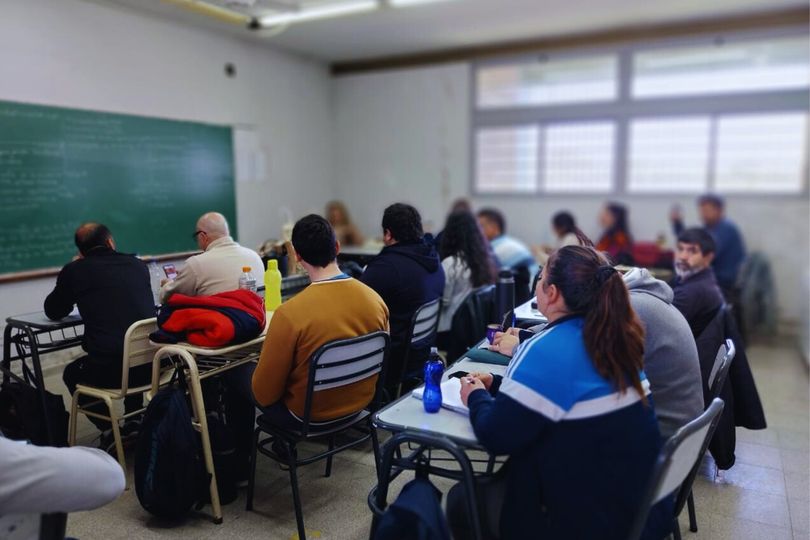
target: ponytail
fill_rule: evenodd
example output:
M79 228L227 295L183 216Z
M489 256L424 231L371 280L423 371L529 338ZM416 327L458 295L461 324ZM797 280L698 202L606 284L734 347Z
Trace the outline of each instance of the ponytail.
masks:
M644 341L644 330L630 303L628 293L621 275L609 265L604 257L593 248L577 246L566 246L553 253L548 262L547 282L558 287L570 312L584 315L583 337L586 349L598 373L611 382L623 393L630 386L638 392L643 401L647 403L639 374L643 367Z
M629 385L635 389L646 403L646 397L641 384L639 373L643 367L644 341L644 330L630 304L627 289L619 272L609 266L602 266L597 272L596 280L598 288L593 306L585 315L583 333L586 349L593 361L598 373L618 386L623 393ZM602 269L610 269L609 273Z

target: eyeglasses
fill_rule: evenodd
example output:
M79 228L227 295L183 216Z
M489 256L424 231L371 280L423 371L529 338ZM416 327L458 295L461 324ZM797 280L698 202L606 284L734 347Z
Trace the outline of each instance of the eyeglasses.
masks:
M199 235L203 234L207 234L206 232L201 230L198 230L193 233L192 238L196 240Z

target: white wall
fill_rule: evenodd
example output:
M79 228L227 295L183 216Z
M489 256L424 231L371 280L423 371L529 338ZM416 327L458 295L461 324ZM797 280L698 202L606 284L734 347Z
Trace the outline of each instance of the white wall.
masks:
M177 25L115 7L78 0L15 0L3 3L0 19L0 99L233 125L248 124L256 127L269 154L268 173L264 183L237 183L237 207L239 240L252 248L268 237L279 235L282 219L278 209L284 205L297 215L321 206L332 196L331 83L327 66L255 44L188 27ZM41 309L42 301L54 282L52 278L15 284L0 284L0 322L11 314ZM234 62L238 76L232 80L224 75L224 63Z
M338 197L348 202L357 222L369 233L378 234L381 211L386 205L399 199L414 202L423 214L423 218L440 228L450 200L470 193L469 169L470 69L468 63L341 77L334 80L336 188ZM810 265L808 253L808 198L728 197L728 213L742 228L749 250L762 250L769 256L775 272L782 318L796 320L807 298L800 294L805 269ZM507 213L510 232L530 243L552 243L548 220L554 212L565 208L573 212L583 230L593 238L598 234L596 216L605 198L600 196L549 196L509 197L480 196L472 198L476 206L494 205ZM681 203L689 223L698 223L693 197L636 197L616 198L630 205L632 233L639 239L653 240L660 232L671 238L667 214L673 202Z

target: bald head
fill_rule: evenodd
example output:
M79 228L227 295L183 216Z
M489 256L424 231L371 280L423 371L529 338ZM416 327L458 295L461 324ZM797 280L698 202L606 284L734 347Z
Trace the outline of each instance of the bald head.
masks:
M105 225L99 223L89 222L81 225L75 232L74 239L76 245L82 255L85 256L91 251L97 248L106 247L114 249L114 245L111 232Z
M205 232L211 241L229 235L229 228L227 220L221 213L215 212L209 212L200 217L197 223L197 230Z

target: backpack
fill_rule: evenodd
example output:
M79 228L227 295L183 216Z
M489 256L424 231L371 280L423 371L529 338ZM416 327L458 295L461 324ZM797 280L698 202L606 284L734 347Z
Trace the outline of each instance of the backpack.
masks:
M10 374L14 380L8 380L0 386L0 427L8 438L19 440L27 440L36 445L67 446L68 416L62 396L45 391L47 410L43 413L40 401L39 391L14 374ZM50 425L52 437L49 439L46 427L46 422Z
M194 505L201 502L208 487L209 477L205 469L200 439L192 425L190 410L186 400L182 374L180 387L170 386L158 392L147 407L141 427L136 446L134 469L134 482L138 499L143 508L152 514L164 518L179 518L188 513Z

